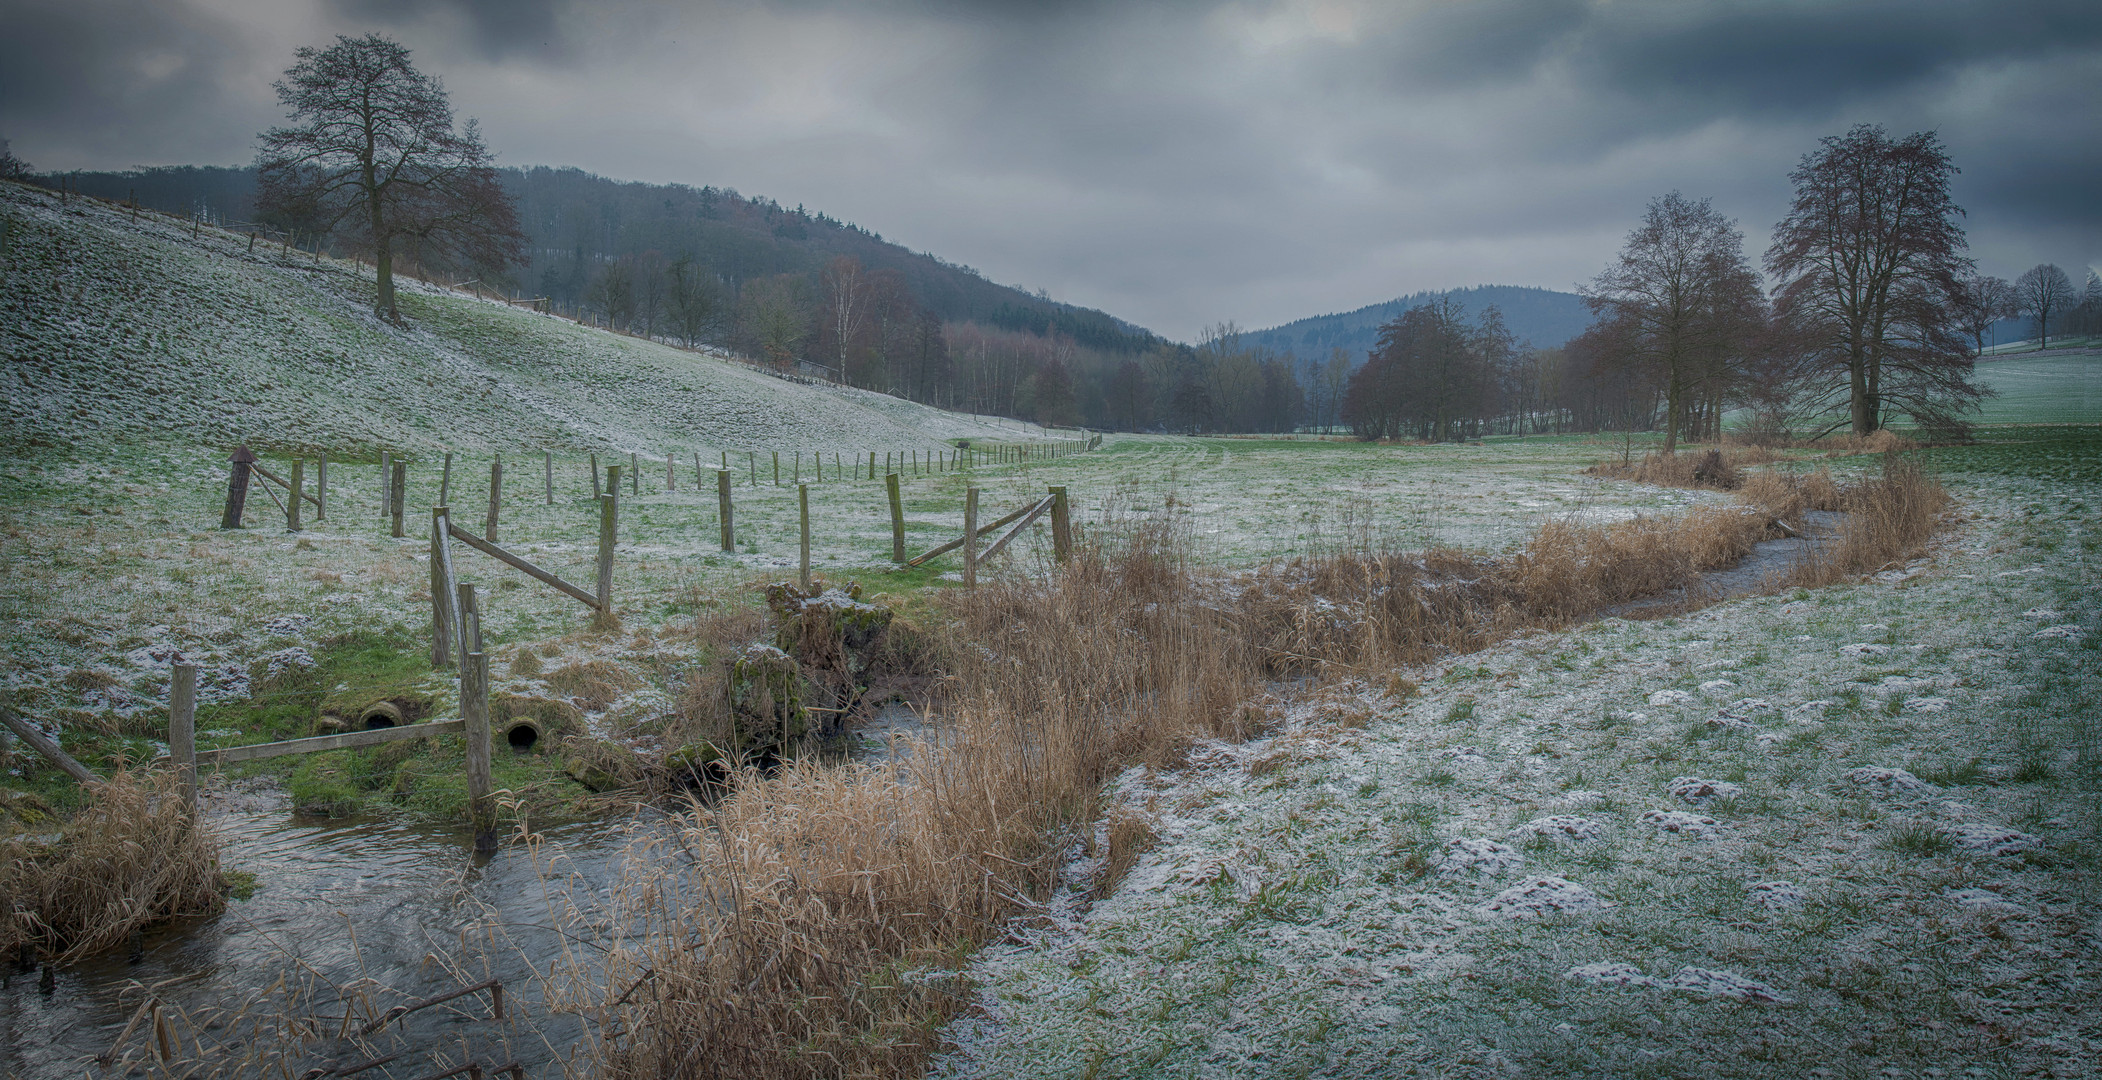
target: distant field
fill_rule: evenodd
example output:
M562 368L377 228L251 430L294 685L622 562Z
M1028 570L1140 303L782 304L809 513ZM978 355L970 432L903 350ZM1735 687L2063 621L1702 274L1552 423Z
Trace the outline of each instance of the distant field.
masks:
M1977 367L1979 381L1999 395L1985 402L1979 423L2102 423L2102 349L2083 353L1991 359Z

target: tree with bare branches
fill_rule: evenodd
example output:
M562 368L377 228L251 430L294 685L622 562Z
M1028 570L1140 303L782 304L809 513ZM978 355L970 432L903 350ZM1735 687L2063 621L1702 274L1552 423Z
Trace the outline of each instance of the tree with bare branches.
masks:
M1844 407L1854 435L1865 436L1882 427L1887 413L1904 414L1933 429L1962 429L1959 413L1974 406L1984 391L1971 381L1974 361L1960 328L1955 300L1960 281L1973 267L1949 185L1957 170L1932 131L1893 140L1881 126L1858 125L1843 136L1827 136L1790 176L1796 191L1790 212L1776 227L1765 265L1777 282L1775 312L1827 378L1829 408Z
M524 240L513 206L497 182L492 159L473 120L457 127L441 82L414 69L407 48L375 33L359 38L340 36L326 50L303 46L275 90L292 124L264 131L257 161L259 213L279 212L316 221L330 231L348 227L355 242L372 256L377 272L376 313L398 320L393 274L397 245L410 242L422 258L458 260L492 272L521 257Z
M2062 312L2079 301L2079 296L2066 272L2054 264L2040 264L2021 274L2014 286L2019 310L2035 319L2038 327L2038 350L2047 346L2050 320L2053 312Z
M1756 278L1742 253L1743 234L1706 199L1692 200L1675 191L1650 201L1642 223L1630 233L1618 259L1580 291L1596 315L1620 328L1620 340L1631 352L1629 361L1654 369L1664 390L1666 408L1665 453L1671 453L1681 435L1704 435L1719 416L1718 406L1731 374L1740 368L1744 343L1759 331L1765 313Z
M1961 279L1955 296L1956 314L1960 326L1973 339L1974 355L1982 355L1986 336L1997 321L2020 314L2020 304L2013 285L2000 277L1972 273Z

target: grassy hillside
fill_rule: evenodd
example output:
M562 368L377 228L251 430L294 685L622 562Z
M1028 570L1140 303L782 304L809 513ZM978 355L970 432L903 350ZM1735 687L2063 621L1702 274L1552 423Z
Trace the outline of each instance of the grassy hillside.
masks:
M1978 381L1997 395L1983 402L1978 422L1989 424L2006 423L2067 423L2090 424L2102 420L2102 348L2073 352L2055 352L2041 356L2016 354L1991 357L1977 368Z
M18 446L151 437L357 454L380 450L477 449L696 452L742 449L854 451L924 447L948 438L1018 433L882 395L788 382L719 358L578 326L565 320L404 282L405 328L379 322L368 310L372 275L357 265L250 244L246 237L205 228L193 239L186 224L152 213L131 214L109 204L0 183L0 380L7 440Z

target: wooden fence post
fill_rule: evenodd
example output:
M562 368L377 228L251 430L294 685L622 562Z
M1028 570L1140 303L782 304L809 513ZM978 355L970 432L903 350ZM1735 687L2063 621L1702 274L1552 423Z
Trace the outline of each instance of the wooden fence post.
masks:
M599 499L601 516L597 559L596 594L601 615L610 616L614 549L617 539L619 466L608 466L607 479L608 492Z
M302 532L302 504L304 500L304 458L293 460L290 475L289 493L290 497L287 504L287 527L290 532Z
M876 478L876 474L875 453L870 450L868 458L868 479L872 481Z
M667 492L674 491L676 487L675 472L675 454L667 454L666 464L667 470Z
M1068 561L1071 551L1070 511L1066 486L1052 486L1048 490L1054 501L1051 509L1055 562L1062 564Z
M748 452L748 468L749 486L756 488L756 452Z
M590 467L592 491L592 496L595 502L602 494L597 454L593 453L590 457Z
M391 510L390 479L392 472L390 452L383 450L380 457L379 511L383 520L388 516Z
M977 546L977 513L979 488L972 486L967 488L966 497L963 554L963 579L966 587L975 587L976 581Z
M545 491L546 503L549 507L554 505L552 469L552 455L550 451L544 451L545 483Z
M437 502L440 506L449 504L449 492L452 461L452 454L449 450L444 455L441 476L441 487Z
M899 476L896 472L888 472L885 479L891 517L893 550L893 563L903 563L906 559L904 533L904 524Z
M194 816L198 808L195 743L195 718L197 670L195 665L177 662L171 668L169 743L171 760L176 770L185 805Z
M221 529L239 529L241 524L254 454L243 444L235 449L230 458L231 466L227 496L222 515Z
M799 493L800 527L800 585L806 592L810 587L810 518L808 485L798 483Z
M697 450L693 455L696 472L695 487L696 492L704 490L705 476Z
M460 706L466 745L466 771L469 789L474 851L482 854L493 853L497 848L490 762L491 741L488 708L487 658L482 648L478 614L473 587L463 583L456 587L463 620L468 626L472 649L463 653L460 668Z
M719 518L721 538L721 550L726 553L735 553L733 524L732 479L730 471L725 468L718 471Z
M459 632L456 604L456 585L449 553L448 507L442 505L433 507L430 561L430 590L433 607L431 662L434 671L453 667L453 644Z
M794 452L792 482L799 486L801 485L800 466L800 450Z
M485 522L484 538L493 544L497 542L502 475L501 457L499 452L492 464L488 506Z
M639 454L631 451L631 459L630 470L631 494L639 496L639 483L640 479L639 460Z
M326 454L322 454L317 461L316 490L316 509L314 517L316 521L325 520L326 514L327 490L327 470L328 460Z
M779 454L777 450L771 453L772 463L772 467L773 485L778 487L780 484Z
M404 518L407 482L406 477L406 462L397 460L393 464L390 497L391 535L394 539L404 537Z

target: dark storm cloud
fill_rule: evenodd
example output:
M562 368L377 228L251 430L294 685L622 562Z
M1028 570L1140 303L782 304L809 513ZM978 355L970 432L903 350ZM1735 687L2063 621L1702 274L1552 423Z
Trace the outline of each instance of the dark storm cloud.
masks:
M1491 281L1565 288L1603 266L1650 198L1676 187L1742 222L1754 260L1790 198L1786 175L1820 138L1869 121L1899 133L1936 129L1964 171L1957 185L1975 250L1990 271L2102 261L2102 203L2090 193L2102 156L2102 3L2053 0L1995 4L1682 0L1186 0L1141 4L1094 0L778 0L696 5L616 0L186 0L152 4L0 2L11 32L0 40L0 133L40 166L122 166L145 161L244 161L254 132L278 119L268 87L298 46L376 30L402 39L509 162L572 164L615 177L729 186L824 211L1009 280L1184 336L1219 318L1260 325L1432 288Z
M215 111L224 105L248 49L236 26L226 19L180 4L142 4L111 0L10 0L0 3L0 133L14 140L16 151L39 165L111 167L190 160L202 147L214 162L247 143L247 132L229 138L210 128Z
M400 30L432 31L456 37L486 59L501 61L516 57L561 62L571 55L559 13L588 11L589 5L573 5L562 0L327 0L327 6L346 20Z

